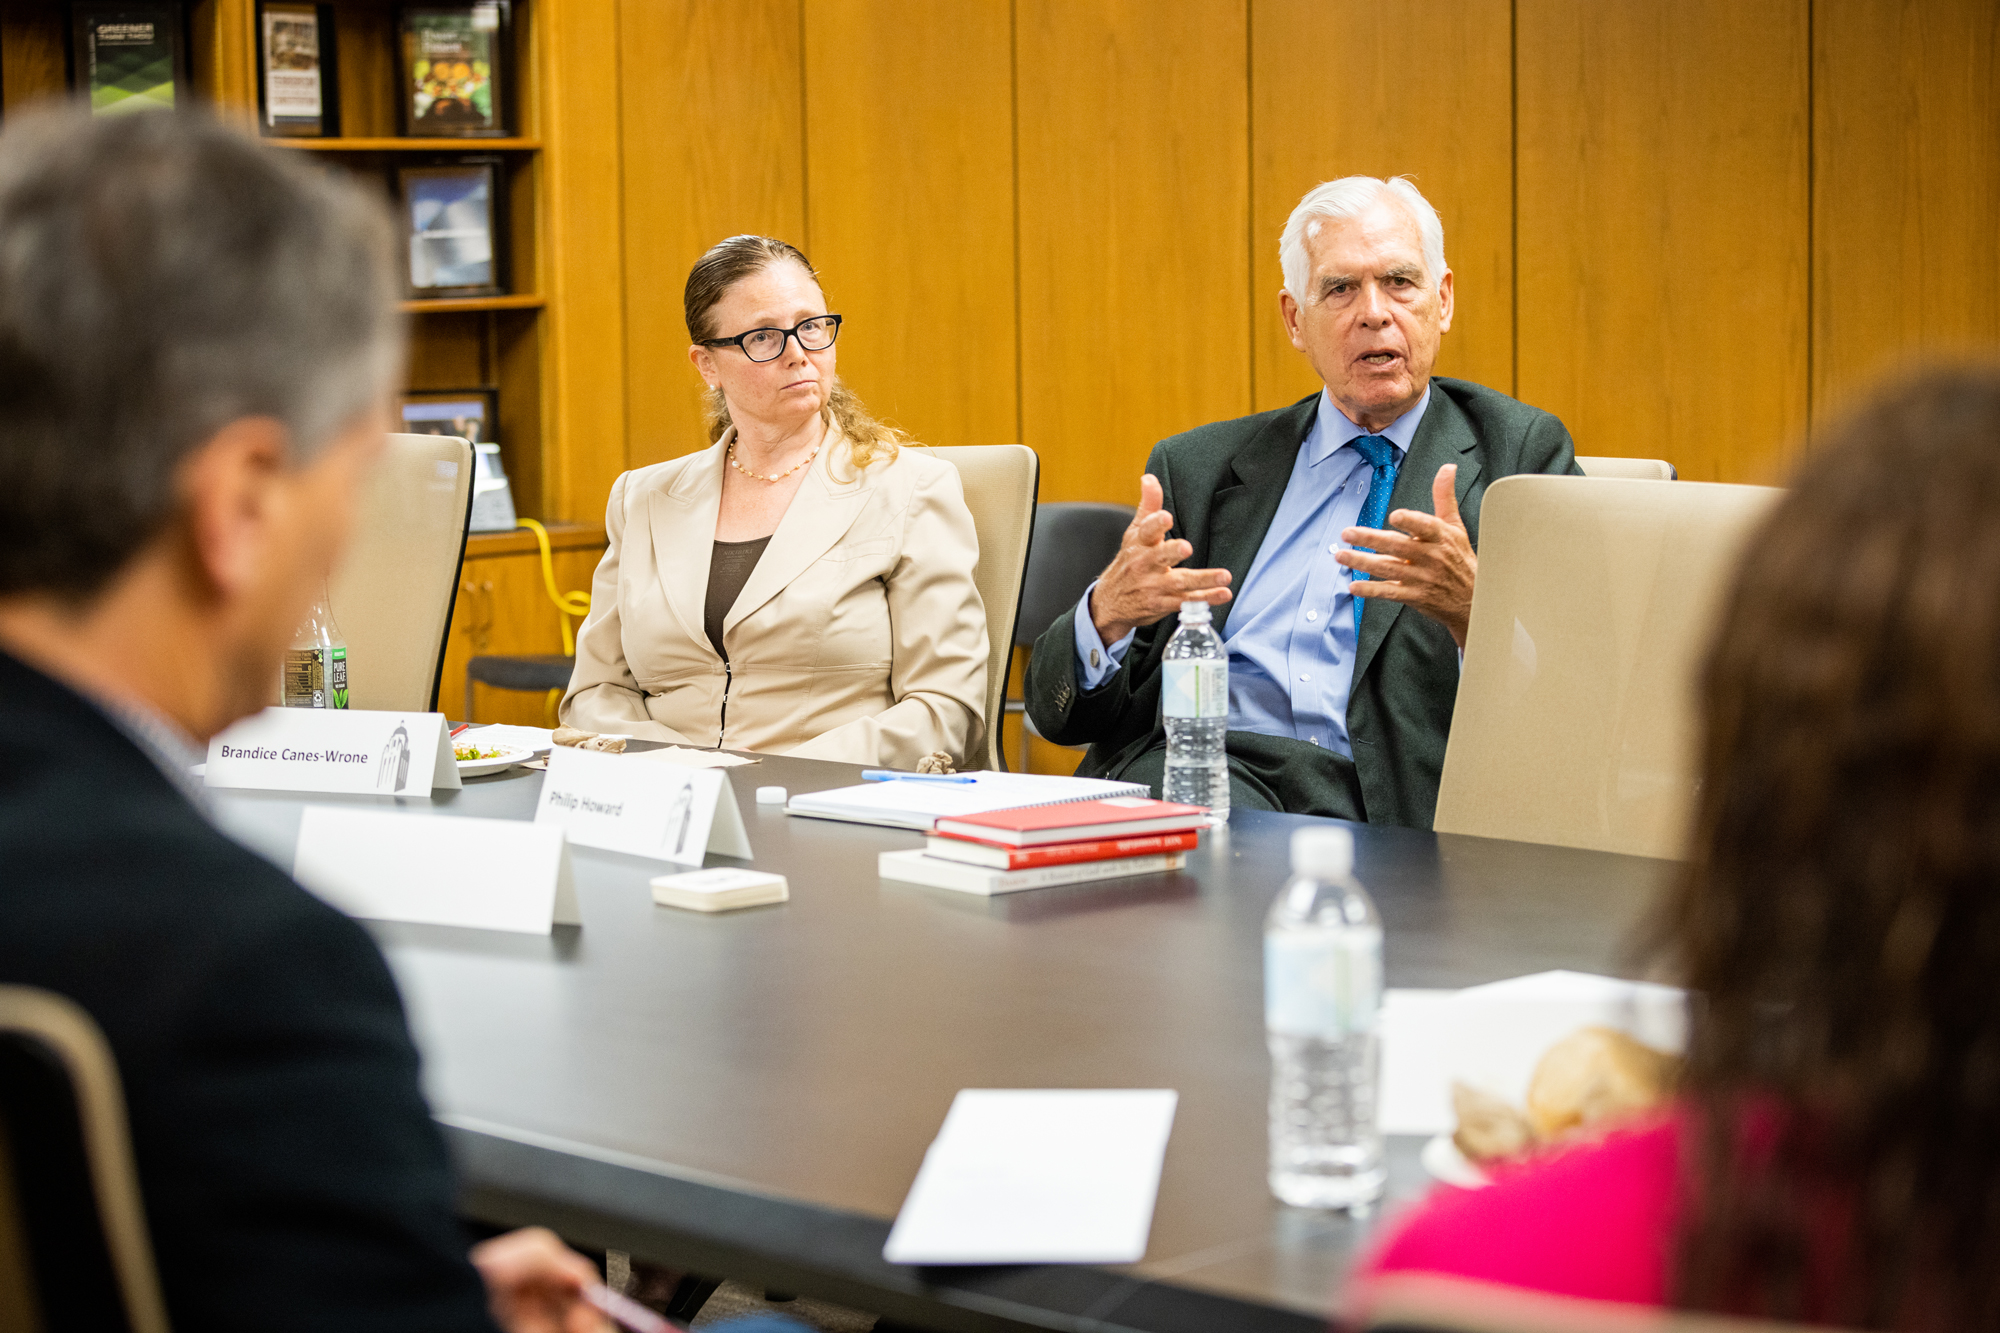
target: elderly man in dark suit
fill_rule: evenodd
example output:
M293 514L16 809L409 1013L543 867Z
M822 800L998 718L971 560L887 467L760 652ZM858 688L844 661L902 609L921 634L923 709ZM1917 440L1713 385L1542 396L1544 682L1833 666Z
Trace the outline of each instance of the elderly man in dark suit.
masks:
M1507 474L1577 472L1569 436L1557 418L1483 386L1430 374L1453 313L1453 281L1436 212L1406 179L1347 178L1316 187L1293 212L1280 243L1286 282L1279 303L1289 336L1325 382L1322 392L1284 409L1199 427L1156 445L1141 483L1141 505L1111 566L1037 642L1026 682L1027 709L1040 733L1059 744L1090 744L1079 774L1161 783L1166 743L1160 716L1162 657L1183 600L1209 602L1230 659L1228 754L1232 804L1426 828L1432 823L1476 574L1479 505L1487 484Z

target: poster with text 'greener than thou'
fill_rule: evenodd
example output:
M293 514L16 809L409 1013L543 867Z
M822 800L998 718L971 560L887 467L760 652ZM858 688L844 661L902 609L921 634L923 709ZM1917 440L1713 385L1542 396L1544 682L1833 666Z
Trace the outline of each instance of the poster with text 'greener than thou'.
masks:
M77 3L73 9L72 53L75 81L95 114L109 114L172 107L188 92L182 5L161 0L155 3Z

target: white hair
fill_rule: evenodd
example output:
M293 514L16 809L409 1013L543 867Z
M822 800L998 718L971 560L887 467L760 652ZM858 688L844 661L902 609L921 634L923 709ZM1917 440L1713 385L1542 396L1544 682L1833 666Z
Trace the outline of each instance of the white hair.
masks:
M1280 239L1280 260L1287 290L1299 304L1308 303L1311 269L1308 243L1317 236L1324 221L1353 219L1387 195L1409 209L1416 222L1428 281L1435 286L1445 271L1443 227L1437 213L1406 175L1385 179L1363 176L1349 176L1321 184L1308 192L1291 213Z

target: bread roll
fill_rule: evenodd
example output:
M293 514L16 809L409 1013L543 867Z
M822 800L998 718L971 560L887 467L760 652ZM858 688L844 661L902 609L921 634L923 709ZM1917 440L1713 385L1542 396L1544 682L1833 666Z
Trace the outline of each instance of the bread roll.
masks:
M1510 1103L1494 1095L1455 1081L1452 1086L1452 1099L1458 1126L1452 1140L1469 1162L1482 1163L1521 1155L1535 1147L1535 1131L1526 1117Z
M1681 1062L1675 1057L1649 1047L1616 1030L1594 1026L1580 1029L1548 1049L1536 1066L1527 1095L1528 1116L1537 1135L1544 1141L1609 1120L1649 1109L1663 1103L1670 1094Z

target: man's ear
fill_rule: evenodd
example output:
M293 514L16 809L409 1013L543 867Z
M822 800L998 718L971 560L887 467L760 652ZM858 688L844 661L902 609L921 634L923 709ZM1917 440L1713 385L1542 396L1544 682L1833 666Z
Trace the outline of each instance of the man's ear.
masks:
M289 521L280 484L287 468L288 434L282 423L270 417L249 417L230 422L184 460L175 478L194 556L199 571L215 591L237 593L250 585L270 546L276 526Z
M1281 314L1291 342L1295 349L1303 352L1307 349L1299 327L1301 312L1299 304L1288 289L1280 288L1279 299Z
M1438 286L1441 316L1439 329L1441 333L1450 331L1454 309L1454 280L1452 271L1447 268L1440 280Z

